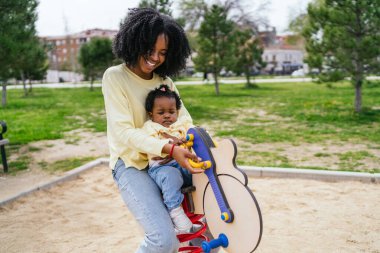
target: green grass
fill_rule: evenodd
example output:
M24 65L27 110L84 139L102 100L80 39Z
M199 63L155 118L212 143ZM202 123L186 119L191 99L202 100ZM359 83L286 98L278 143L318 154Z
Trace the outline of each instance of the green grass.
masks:
M6 121L8 128L8 132L4 135L14 144L26 144L33 141L55 139L62 138L64 132L80 128L88 128L94 131L105 131L106 127L103 98L100 89L96 89L91 93L88 88L68 89L40 89L34 88L32 96L24 97L22 90L8 90L8 102L6 107L0 109L0 119Z
M344 153L338 154L339 160L340 158L339 165L342 167L346 168L347 170L351 170L355 171L357 167L363 165L363 160L367 158L372 158L375 156L367 151L360 151L352 152L354 151L350 151ZM368 170L371 172L377 172L380 170L377 168L373 168Z
M95 159L95 157L85 157L81 158L73 158L64 160L60 160L48 165L46 162L41 162L40 165L42 168L43 169L50 172L54 172L58 171L63 172L76 168L86 163Z
M30 161L30 157L26 154L22 154L24 155L19 156L17 160L13 161L10 161L8 164L8 170L11 175L13 175L17 174L17 172L28 169L28 165ZM2 168L1 169L2 171Z
M180 94L187 108L193 117L196 125L205 126L211 126L217 137L229 137L236 138L248 143L289 143L293 145L302 145L306 143L340 142L365 143L380 150L380 85L363 86L363 112L359 114L354 112L354 90L350 84L344 83L334 84L332 88L314 83L291 83L259 84L259 88L251 89L246 89L243 83L230 85L224 84L220 85L220 95L216 97L213 85L179 86ZM58 139L63 138L63 133L80 128L102 132L106 131L106 123L103 99L100 88L95 88L92 92L87 88L65 89L53 89L35 88L32 95L24 98L22 90L8 90L8 103L6 107L0 109L0 120L6 120L9 129L4 136L10 140L13 147L40 140ZM238 163L266 166L279 166L290 167L294 166L287 158L281 154L281 150L275 150L268 152L247 152L245 156L238 157ZM362 158L355 154L355 160L343 155L339 157L342 168L350 164L348 170L361 163ZM17 162L16 166L24 169L29 160L25 157ZM315 154L316 157L325 158L332 154L320 153ZM254 161L245 158L250 155L258 158ZM75 139L68 142L76 143Z
M380 105L380 88L363 88L363 112L359 114L355 113L353 108L354 96L354 91L350 84L343 83L330 88L312 83L302 83L288 84L260 84L258 89L247 89L242 85L221 85L221 96L216 97L212 86L193 86L180 89L187 108L194 118L196 123L201 125L205 122L214 121L215 125L219 125L223 122L231 123L217 130L217 135L226 137L230 136L243 138L255 143L270 142L289 142L294 143L307 142L314 143L326 140L353 141L365 141L380 143L380 109L370 109ZM264 110L269 117L262 117L255 114L256 110ZM243 119L239 121L239 114L243 114ZM252 123L261 123L261 125L256 125L252 128ZM264 124L270 122L276 124ZM273 117L277 117L274 121Z

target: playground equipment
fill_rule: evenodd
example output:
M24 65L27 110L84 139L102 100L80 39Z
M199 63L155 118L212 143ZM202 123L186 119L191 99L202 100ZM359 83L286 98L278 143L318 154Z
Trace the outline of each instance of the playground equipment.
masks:
M0 150L2 162L4 174L8 172L8 166L5 149L5 145L10 143L8 139L3 139L3 135L7 130L7 126L5 122L4 121L0 121Z
M188 130L187 135L188 144L202 161L198 163L190 161L192 167L205 168L205 173L197 174L193 174L193 187L184 190L185 200L183 204L186 213L190 219L199 229L193 233L178 235L180 242L188 241L197 238L203 239L202 247L187 246L179 249L180 252L190 252L194 253L203 252L209 253L212 248L223 247L226 252L233 253L244 253L253 252L258 246L260 242L263 227L261 214L259 206L251 190L247 187L248 181L247 175L237 167L235 162L237 151L236 145L233 140L229 139L223 140L216 145L207 132L202 128L196 127ZM206 230L206 224L215 239L210 241L204 234ZM202 221L203 215L208 224Z

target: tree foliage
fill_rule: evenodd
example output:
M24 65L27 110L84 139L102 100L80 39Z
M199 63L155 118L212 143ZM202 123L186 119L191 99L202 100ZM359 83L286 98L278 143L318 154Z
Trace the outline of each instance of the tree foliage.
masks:
M79 57L79 62L81 65L83 74L85 75L86 79L90 79L91 85L91 90L93 90L93 83L95 79L100 77L107 68L113 64L114 56L112 52L112 41L107 38L92 38L89 42L85 44L80 48Z
M139 2L139 7L150 8L151 8L155 9L161 13L171 16L172 16L172 11L171 9L172 1L168 0L141 0L140 4Z
M355 111L360 113L362 104L361 89L366 75L377 72L380 67L380 1L358 0L320 0L308 5L308 22L303 30L303 34L306 40L306 48L308 55L306 60L310 67L318 68L322 70L322 77L332 77L338 79L345 76L350 77L355 89Z
M231 45L233 38L231 32L233 31L234 23L227 18L227 14L224 8L218 5L212 5L206 12L202 23L199 30L198 39L199 48L198 53L194 60L197 69L204 72L209 72L213 73L215 80L215 90L217 95L219 95L219 88L218 77L220 72L223 68L228 66L228 61L232 56L232 49Z
M49 67L47 55L43 44L39 41L37 37L34 37L29 40L27 44L24 44L20 49L19 54L17 58L17 69L19 70L14 73L14 77L22 81L24 89L24 95L27 96L32 90L32 80L43 80ZM30 85L29 89L26 88L26 80L29 80Z
M203 18L208 8L208 7L204 0L181 0L179 4L179 6L180 16L185 20L185 24L184 27L185 27L187 31L192 32L198 29L199 29L200 25L203 20Z
M4 0L0 0L0 9L1 13L0 18L0 79L3 83L2 98L2 105L5 106L6 102L6 84L8 79L24 77L30 78L38 74L40 76L46 74L46 54L38 40L36 33L35 24L37 17L37 8L38 4L37 0L14 0L10 1Z
M233 50L233 57L231 61L230 69L237 74L243 73L247 80L246 87L251 87L253 86L250 80L250 76L253 71L260 69L263 65L262 57L263 49L259 40L254 36L254 33L251 28L245 29L237 26L233 34L234 39L232 44Z

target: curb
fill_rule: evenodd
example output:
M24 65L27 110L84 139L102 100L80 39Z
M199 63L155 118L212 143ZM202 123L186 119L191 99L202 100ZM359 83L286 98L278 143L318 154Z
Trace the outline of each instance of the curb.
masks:
M36 191L49 189L49 188L53 187L58 184L77 178L81 173L97 166L103 164L108 164L109 160L105 158L100 158L95 160L76 168L65 173L65 174L58 178L51 181L34 187L28 190L15 195L15 196L0 201L0 207L9 203L21 197L26 196Z
M349 172L337 171L316 170L306 169L284 168L263 167L247 166L239 166L248 176L265 177L288 178L293 178L308 179L324 181L332 182L341 181L358 181L366 183L380 183L380 173Z
M289 178L308 179L332 182L341 181L358 181L366 183L380 183L380 173L376 173L350 172L330 171L306 169L284 168L263 167L247 166L238 166L238 168L244 171L249 176L260 177ZM86 171L99 165L108 165L110 159L106 158L99 158L67 172L62 176L49 182L39 185L21 193L17 194L14 196L0 201L0 207L9 203L21 197L26 196L36 191L45 190L67 181L77 178L81 173Z

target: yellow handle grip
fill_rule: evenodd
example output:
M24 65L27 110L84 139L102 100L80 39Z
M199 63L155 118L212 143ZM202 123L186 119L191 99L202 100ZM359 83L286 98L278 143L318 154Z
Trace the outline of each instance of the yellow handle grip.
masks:
M210 168L212 164L211 165L211 161L195 162L193 160L189 159L189 161L190 165L194 168L199 168L206 169Z
M185 146L189 148L190 148L194 145L193 141L189 141L185 143Z

